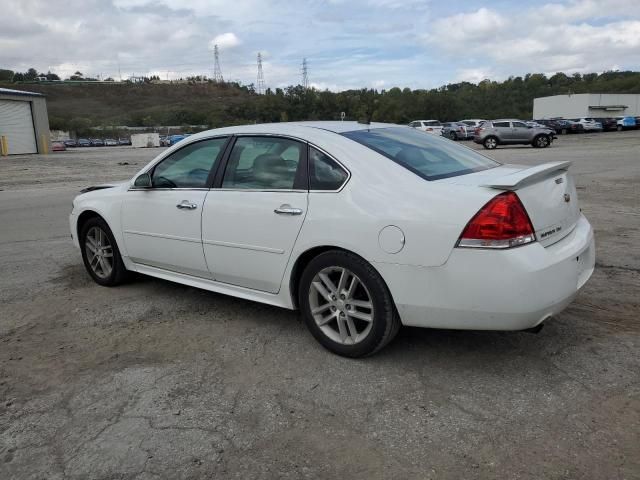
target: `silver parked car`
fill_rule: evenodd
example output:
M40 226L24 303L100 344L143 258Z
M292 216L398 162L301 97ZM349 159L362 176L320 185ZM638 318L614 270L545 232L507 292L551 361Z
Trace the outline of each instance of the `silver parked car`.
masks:
M554 130L546 127L540 128L529 126L523 121L515 119L497 119L483 122L476 130L476 134L474 137L474 142L481 144L487 149L494 149L499 145L522 144L529 144L536 148L545 148L550 146L555 136Z
M464 140L473 138L473 128L463 123L459 122L446 122L441 125L443 126L442 130L441 135L451 139L452 140Z

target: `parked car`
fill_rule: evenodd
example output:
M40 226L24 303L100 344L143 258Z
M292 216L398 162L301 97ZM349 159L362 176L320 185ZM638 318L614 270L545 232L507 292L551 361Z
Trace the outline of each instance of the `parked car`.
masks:
M431 134L440 135L442 130L442 124L437 120L419 120L415 121L412 121L409 126L416 129L424 131Z
M546 128L546 125L539 123L538 122L533 120L528 120L530 121L525 121L525 124L530 127L537 128Z
M465 120L461 120L460 122L471 127L472 132L475 131L475 128L479 127L482 122L487 121L484 119L467 119Z
M547 127L541 128L535 128L527 126L523 121L514 119L500 119L483 122L476 130L474 138L474 142L481 144L487 149L495 149L498 145L521 144L530 144L534 147L539 148L545 148L551 145L555 135L553 130Z
M160 145L161 146L169 146L168 137L165 135L160 135L159 139Z
M119 138L118 141L119 145L131 145L131 139L129 138Z
M117 140L108 138L110 139L104 139L104 145L107 146L118 146L119 144L119 142Z
M598 122L591 118L581 117L583 118L571 119L571 121L582 124L585 132L601 132L603 129L602 124Z
M62 141L55 141L51 142L51 150L54 151L66 151L66 147L64 142Z
M76 141L72 139L66 139L68 140L64 140L63 142L67 148L74 148L78 146Z
M404 126L347 122L305 122L239 126L199 133L162 152L130 180L87 188L74 199L69 221L74 244L79 248L88 274L100 285L115 286L133 272L289 309L299 309L307 327L319 342L331 351L351 358L372 354L393 339L401 325L449 329L518 330L533 328L565 309L594 271L595 253L592 228L580 210L568 162L555 162L531 166L503 165L460 144Z
M78 138L77 145L79 147L90 147L91 145L91 141L87 139L81 138L79 140Z
M576 122L571 120L567 120L571 128L570 133L585 133L585 129L583 124L579 122Z
M615 118L594 118L595 121L599 122L602 126L603 131L607 131L616 130L617 128L617 123Z
M626 116L622 117L622 116L616 118L616 122L617 126L616 127L618 131L630 129L634 129L637 125L636 120L634 117L630 116Z
M564 119L558 118L552 119L538 119L534 121L554 130L557 134L580 133L584 133L584 126L580 123Z
M442 128L441 135L451 139L452 140L463 140L473 138L473 129L467 125L463 123L459 122L446 122L442 124Z
M188 136L186 135L181 134L177 134L175 135L171 135L167 137L167 142L168 146L170 146L174 145Z
M103 140L101 139L95 138L90 140L91 146L97 147L105 145Z

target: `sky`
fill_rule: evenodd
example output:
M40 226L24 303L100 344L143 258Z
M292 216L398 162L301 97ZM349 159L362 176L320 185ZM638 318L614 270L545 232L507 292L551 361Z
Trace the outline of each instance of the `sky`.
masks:
M301 59L307 58L309 83L318 88L336 91L353 88L434 88L451 82L468 81L476 83L484 79L499 80L528 73L582 73L612 70L640 70L640 0L471 0L457 1L433 0L91 0L0 0L0 10L7 13L0 29L0 67L22 72L31 67L43 72L50 70L65 78L78 70L88 76L122 78L155 74L166 80L195 75L213 76L213 45L219 45L221 69L225 80L255 83L257 75L256 56L261 51L266 85L272 88L301 83Z

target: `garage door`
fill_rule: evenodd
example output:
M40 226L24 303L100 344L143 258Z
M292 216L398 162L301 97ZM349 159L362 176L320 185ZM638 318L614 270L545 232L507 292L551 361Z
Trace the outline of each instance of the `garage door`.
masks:
M30 102L6 100L0 100L0 136L6 136L8 142L9 154L37 153L37 149L31 110Z

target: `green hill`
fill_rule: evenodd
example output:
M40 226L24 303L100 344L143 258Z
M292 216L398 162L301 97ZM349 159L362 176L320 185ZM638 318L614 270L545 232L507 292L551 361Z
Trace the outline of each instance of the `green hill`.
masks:
M417 118L436 118L444 121L465 118L487 118L508 117L531 118L534 97L571 93L640 93L640 72L606 72L601 74L567 75L558 73L550 77L540 74L528 74L523 77L512 77L502 82L485 80L476 85L466 82L446 85L432 90L416 90L393 88L381 91L363 89L338 92L321 91L294 86L269 91L264 95L257 95L252 88L235 84L195 83L143 84L91 82L3 83L0 87L19 89L43 93L47 98L51 128L81 131L93 126L126 125L135 126L182 125L206 125L213 127L242 123L320 119L340 119L340 112L345 112L347 119L366 119L396 123L406 123Z

